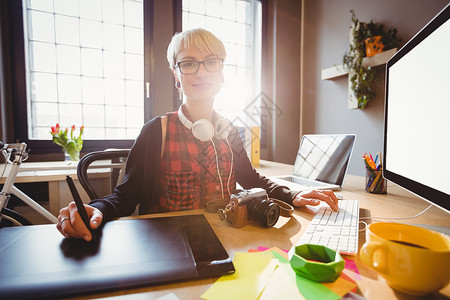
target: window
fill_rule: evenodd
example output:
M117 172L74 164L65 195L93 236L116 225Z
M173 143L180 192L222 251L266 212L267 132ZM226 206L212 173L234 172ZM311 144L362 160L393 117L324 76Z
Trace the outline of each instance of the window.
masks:
M200 27L207 29L213 33L224 42L227 53L224 69L225 82L221 91L216 97L214 105L215 109L238 126L260 126L260 117L253 114L254 108L260 106L261 82L261 62L262 10L260 1L250 0L182 0L182 24L183 30Z
M24 22L28 125L28 139L33 140L50 140L49 128L57 123L64 127L84 125L86 129L84 135L85 140L110 140L135 139L144 123L143 78L144 64L143 37L143 0L24 0Z

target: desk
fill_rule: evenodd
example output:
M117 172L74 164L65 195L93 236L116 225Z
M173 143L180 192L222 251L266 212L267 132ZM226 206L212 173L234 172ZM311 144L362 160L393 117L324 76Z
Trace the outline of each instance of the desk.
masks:
M260 246L267 247L276 247L289 250L299 239L306 229L315 212L316 208L301 208L295 210L294 218L290 219L282 217L274 227L269 229L264 229L256 225L248 225L240 229L232 228L225 222L220 220L216 214L207 213L202 210L189 211L150 215L138 217L151 217L192 214L204 214L231 257L237 252L246 252L250 249ZM361 217L366 215L391 217L412 216L429 206L426 202L391 184L388 185L388 194L384 195L369 194L364 191L364 177L348 175L342 193L346 199L360 199ZM172 293L180 299L198 299L214 283L217 278L139 288L116 292L104 293L92 295L92 298L126 295L123 299L154 299ZM373 271L365 267L356 255L356 263L363 278L357 282L359 293L368 299L421 299L396 292L385 284L384 280ZM448 214L437 208L433 207L424 214L410 221L410 223L446 226L450 226L450 219ZM290 174L293 166L270 162L262 161L259 170L263 175ZM425 299L444 299L450 296L450 284L438 293L429 296ZM365 232L361 232L359 248L365 241Z
M66 175L70 175L74 180L76 186L84 203L89 203L90 199L78 181L77 172L77 163L69 165L62 161L55 161L51 162L26 162L21 164L19 172L14 183L48 182L49 200L49 210L53 215L58 216L60 209L68 205L72 200L72 196L66 182ZM93 175L93 182L96 182L96 186L100 186L100 192L106 194L110 192L109 180L110 174L109 169L101 168L111 164L107 161L98 161L91 164L96 168ZM7 165L4 176L0 180L0 184L3 184L10 171L11 165ZM2 172L5 166L4 164L0 164L0 171ZM109 192L104 192L105 189Z

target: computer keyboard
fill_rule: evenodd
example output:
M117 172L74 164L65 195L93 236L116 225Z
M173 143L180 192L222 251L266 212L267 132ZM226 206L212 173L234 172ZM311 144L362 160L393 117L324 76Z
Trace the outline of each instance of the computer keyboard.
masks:
M321 206L318 211L309 224L305 232L296 245L307 244L305 243L322 245L338 251L342 254L354 255L357 254L358 248L359 208L359 200L339 200L339 209L336 213L328 206Z

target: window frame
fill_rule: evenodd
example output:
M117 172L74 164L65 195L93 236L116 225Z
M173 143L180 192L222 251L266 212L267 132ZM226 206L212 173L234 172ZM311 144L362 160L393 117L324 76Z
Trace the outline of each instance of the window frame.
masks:
M60 147L56 145L50 140L28 140L27 91L25 60L25 46L22 1L7 1L5 5L7 9L1 13L3 32L8 32L2 38L2 47L7 56L3 56L3 60L8 60L2 71L6 85L1 96L6 98L0 100L11 106L12 117L3 122L2 126L3 139L7 142L18 141L27 143L32 155L30 160L35 161L55 160L62 153ZM157 82L158 70L155 70L155 47L153 42L156 35L154 26L155 18L154 9L157 5L154 0L144 0L144 87L144 123L156 116L161 108L155 101L161 101L160 93L152 89L147 93L145 86L147 81L152 88ZM83 145L82 154L107 148L130 148L135 140L85 140ZM267 46L268 0L260 0L262 7L262 74L261 78L263 91L268 76L264 71L267 67ZM171 4L173 22L172 28L166 28L173 33L182 31L182 0L171 0ZM174 90L172 101L168 98L168 107L177 108L181 103L174 86L171 84ZM262 135L261 140L262 149L266 143L266 137Z

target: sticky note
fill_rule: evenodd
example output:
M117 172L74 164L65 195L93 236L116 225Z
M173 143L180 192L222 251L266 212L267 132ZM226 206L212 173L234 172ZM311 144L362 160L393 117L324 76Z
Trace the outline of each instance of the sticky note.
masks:
M236 270L234 274L226 275L219 278L201 297L203 299L228 299L241 299L245 300L258 299L272 274L278 265L278 261L271 256L264 253L247 253L237 252L232 260Z

